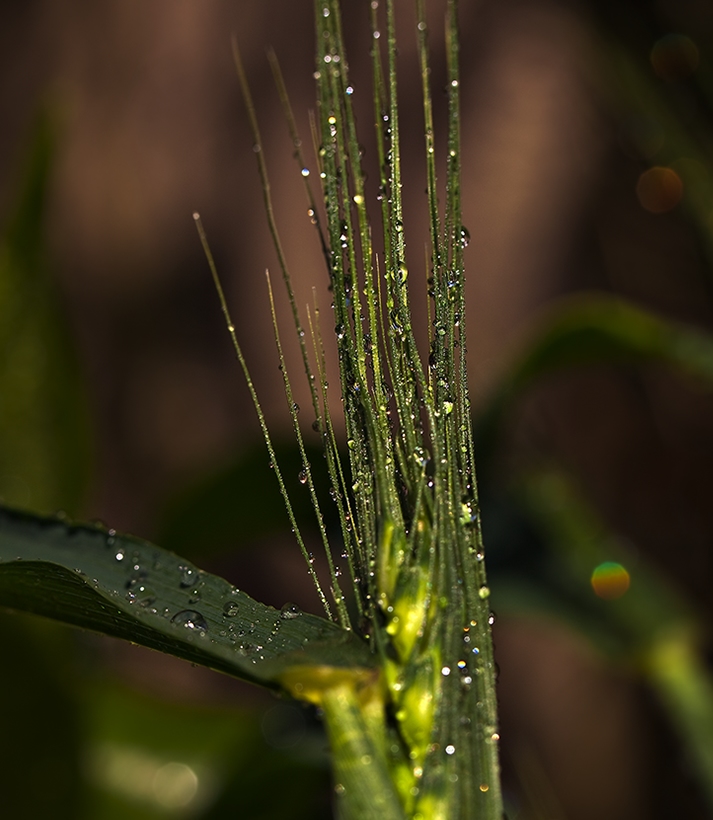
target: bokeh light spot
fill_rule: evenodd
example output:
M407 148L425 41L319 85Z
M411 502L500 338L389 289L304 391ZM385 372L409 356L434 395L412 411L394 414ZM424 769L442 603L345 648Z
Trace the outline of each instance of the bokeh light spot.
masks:
M154 775L152 784L155 799L158 804L168 809L178 809L189 805L194 799L198 791L199 781L197 776L191 767L179 762L169 762L159 768Z
M671 168L657 166L649 169L641 174L637 183L636 190L637 196L642 207L651 213L660 214L670 211L681 201L683 194L683 184L679 175Z
M628 572L621 564L614 562L603 562L594 569L591 578L591 584L594 591L597 596L605 600L613 600L621 597L628 591L630 584L630 576Z
M653 46L650 56L652 67L657 76L664 80L674 81L688 77L696 71L699 63L699 51L694 42L687 36L675 33L670 33L658 40Z

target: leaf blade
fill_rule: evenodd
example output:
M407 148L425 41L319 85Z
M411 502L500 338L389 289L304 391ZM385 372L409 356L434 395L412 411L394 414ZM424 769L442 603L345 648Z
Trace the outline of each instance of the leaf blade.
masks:
M173 554L144 541L86 525L71 525L56 519L0 508L0 606L26 611L138 643L258 684L278 689L280 676L295 664L360 668L373 666L368 647L356 635L320 617L288 607L281 611L257 602L221 578L202 571Z

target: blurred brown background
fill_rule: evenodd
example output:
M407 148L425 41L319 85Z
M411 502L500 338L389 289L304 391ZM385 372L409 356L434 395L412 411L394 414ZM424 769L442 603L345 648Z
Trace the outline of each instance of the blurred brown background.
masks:
M305 145L309 143L308 109L313 106L312 8L310 0L103 0L35 1L0 5L0 218L11 211L23 149L39 108L48 106L57 124L59 146L53 174L48 232L52 268L69 317L88 390L95 446L94 479L81 514L151 538L162 503L186 482L225 463L257 437L258 429L226 332L190 214L201 212L267 416L275 429L289 429L270 325L264 268L280 278L269 239L249 131L231 58L230 36L236 34L257 103L278 218L301 306L311 300L312 287L327 308L326 277L265 53L271 45L279 56ZM709 329L713 326L711 271L704 240L683 204L648 208L636 184L654 160L631 135L631 91L620 86L611 53L621 48L648 71L650 48L667 33L683 31L695 39L703 71L713 31L713 12L708 2L602 3L506 0L462 3L464 192L463 215L472 239L467 252L471 381L476 405L482 404L525 338L540 309L558 295L586 288L612 291L665 315ZM713 401L677 377L653 369L619 372L601 369L554 378L532 391L513 421L506 464L548 452L567 466L606 519L670 574L711 621ZM694 791L654 708L623 672L613 671L565 625L503 621L498 628L505 764L511 778L537 784L538 796L522 797L522 818L647 818L675 816L656 785L664 772L672 795ZM406 180L420 193L424 176L411 3L399 2ZM353 1L345 11L357 104L369 164L371 116L365 5ZM421 272L425 197L408 196L412 272ZM688 90L682 77L680 117L710 127L707 102ZM441 82L440 6L433 2L434 88ZM293 563L286 577L271 579L274 596L298 599ZM300 400L298 355L290 348L288 356ZM688 817L704 816L693 793ZM287 315L281 294L279 303L287 339Z

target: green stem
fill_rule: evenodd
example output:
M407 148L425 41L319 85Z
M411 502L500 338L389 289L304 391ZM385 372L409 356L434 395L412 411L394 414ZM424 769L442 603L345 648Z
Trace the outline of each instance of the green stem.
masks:
M391 777L383 750L376 742L367 711L374 712L367 706L362 705L354 689L349 683L324 691L321 702L330 741L335 781L335 790L338 796L338 816L344 820L405 820L405 814ZM375 707L381 712L384 705L378 702Z

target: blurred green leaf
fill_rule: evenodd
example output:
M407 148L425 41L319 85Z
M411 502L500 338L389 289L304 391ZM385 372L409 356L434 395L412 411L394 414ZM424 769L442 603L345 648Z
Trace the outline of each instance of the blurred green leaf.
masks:
M88 422L77 366L46 257L44 237L45 208L52 167L55 138L49 119L46 115L39 118L30 142L30 152L13 213L0 238L0 382L3 387L0 397L0 495L7 504L49 512L61 508L77 512L86 481L89 457Z
M89 791L86 817L112 820L131 816L148 820L190 817L220 820L238 815L256 820L328 817L328 763L323 732L317 724L308 725L305 709L294 703L278 702L265 713L206 703L187 703L158 698L99 678L84 688L85 724L89 737L85 769Z
M689 633L683 632L679 634L672 633L667 640L660 641L649 654L646 666L648 677L660 700L666 709L687 753L689 760L702 786L710 809L713 810L713 677L696 644Z
M88 475L89 443L87 416L77 363L45 250L45 213L56 139L48 114L40 114L23 147L15 196L10 201L9 216L0 233L0 489L0 498L17 506L78 511ZM4 814L10 817L76 819L83 801L80 773L81 724L80 707L72 690L75 656L66 630L54 625L3 613L0 628L3 669L0 679L0 699L11 706L3 718L4 743L0 752L0 789Z
M167 503L156 539L168 549L198 559L225 549L232 549L279 532L289 531L290 523L264 444L260 442L237 457L234 462L179 493ZM301 527L318 529L308 491L298 481L298 476L304 465L296 441L275 444L275 451L278 464L289 485L290 477L294 477L294 491L290 496L296 517ZM317 493L320 498L328 498L329 480L322 449L318 446L306 446ZM325 505L324 513L328 523L339 523L335 512L329 522L330 505Z
M373 662L369 648L354 634L326 620L286 605L282 612L255 601L221 578L202 572L175 555L143 541L88 526L74 525L4 509L0 511L0 604L125 639L265 686L278 687L281 674L294 667L369 668Z
M620 662L643 673L662 704L675 731L679 734L712 809L713 801L713 678L702 657L698 624L692 610L660 573L646 563L643 558L608 530L576 492L562 472L544 470L530 475L524 483L524 498L531 515L545 536L550 550L551 576L559 578L546 595L518 600L517 591L504 584L499 593L499 605L514 609L532 608L561 614L561 600L567 601L568 622L579 628L599 647L616 651ZM620 588L610 600L596 596L592 579L594 570L605 561L620 564L630 575L630 586ZM560 601L552 593L560 586Z
M33 629L27 618L0 613L0 639L2 647L2 673L0 677L0 700L3 704L3 742L0 746L0 786L2 790L2 814L6 817L34 819L50 817L57 820L76 820L82 800L80 786L78 704L69 689L62 665L46 647L50 640L53 647L61 646L66 653L67 647L59 628L49 624L42 630Z
M629 663L641 663L653 647L673 633L695 634L695 615L674 588L628 543L610 531L576 492L571 483L562 472L549 469L531 473L523 483L523 497L530 515L544 537L548 546L554 582L565 594L578 612L570 612L570 619L600 645L618 652ZM606 562L620 566L630 575L630 586L612 590L614 594L609 598L597 596L591 580L595 569Z
M697 329L665 320L622 300L599 294L587 294L564 300L555 306L534 333L522 356L515 362L491 399L479 421L479 438L488 450L493 447L507 413L524 391L538 379L565 368L604 364L638 364L657 361L702 382L709 389L713 388L713 337Z

